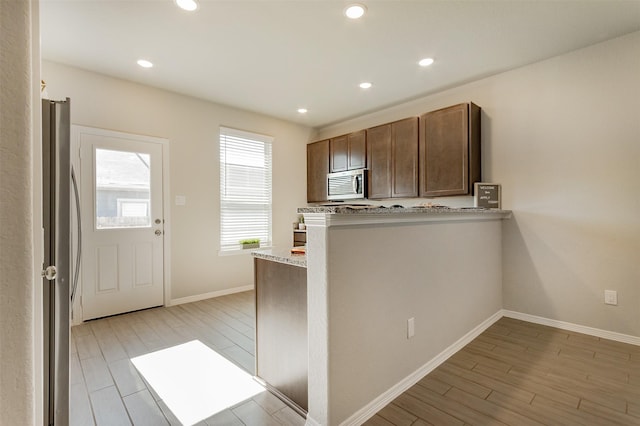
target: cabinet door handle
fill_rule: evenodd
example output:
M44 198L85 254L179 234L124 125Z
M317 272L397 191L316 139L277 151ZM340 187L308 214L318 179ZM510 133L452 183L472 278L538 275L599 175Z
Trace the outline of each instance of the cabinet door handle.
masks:
M49 281L51 281L55 279L57 275L57 270L55 266L52 265L45 268L45 269L41 271L41 276Z

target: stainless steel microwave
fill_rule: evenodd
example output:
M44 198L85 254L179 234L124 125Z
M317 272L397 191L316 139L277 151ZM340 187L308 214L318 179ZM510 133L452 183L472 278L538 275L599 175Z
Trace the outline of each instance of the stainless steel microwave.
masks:
M356 169L358 170L353 170L341 172L329 173L327 176L328 200L334 200L359 199L366 199L367 169Z

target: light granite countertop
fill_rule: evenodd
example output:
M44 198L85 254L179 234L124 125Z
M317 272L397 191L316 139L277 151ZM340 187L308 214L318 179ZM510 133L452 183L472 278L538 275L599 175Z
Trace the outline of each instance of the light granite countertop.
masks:
M263 249L252 251L251 253L253 257L277 262L305 268L307 267L306 254L292 254L289 249L269 248L271 249Z
M480 221L510 219L512 211L506 210L466 207L424 206L420 205L414 207L386 207L378 205L323 205L317 206L302 207L297 209L297 214L303 214L307 227L312 226L349 226L360 225L364 226L387 225L406 223L413 223L469 221Z
M369 215L374 214L430 214L435 215L444 214L467 213L472 213L503 216L510 214L509 210L492 209L471 207L398 207L389 207L370 205L372 206L358 205L339 205L335 206L316 206L302 207L297 209L297 213L301 214L308 213L341 214L345 214L360 215L365 214Z

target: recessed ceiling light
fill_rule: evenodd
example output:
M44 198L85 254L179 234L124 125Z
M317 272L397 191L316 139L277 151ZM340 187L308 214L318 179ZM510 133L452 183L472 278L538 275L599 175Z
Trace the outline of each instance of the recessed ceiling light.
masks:
M434 63L434 59L430 58L424 58L419 61L418 64L423 67L426 67Z
M296 111L301 114L305 114L309 111L305 108L300 108Z
M138 65L144 68L151 68L153 67L153 63L147 60L143 59L139 59L137 62Z
M177 5L177 6L184 10L189 11L195 11L198 7L198 3L194 0L174 0Z
M351 4L344 9L344 15L350 19L358 19L362 17L366 12L367 10L366 6L365 6L361 4Z
M359 84L359 87L363 89L368 89L372 87L372 83L368 82L364 82Z

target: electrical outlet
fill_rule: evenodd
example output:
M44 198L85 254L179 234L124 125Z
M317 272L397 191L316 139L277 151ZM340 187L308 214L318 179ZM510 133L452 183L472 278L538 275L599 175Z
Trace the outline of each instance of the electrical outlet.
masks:
M617 291L611 290L605 290L604 293L605 298L604 299L605 304L613 305L617 305L618 304L617 297Z
M407 339L411 338L414 336L415 332L415 321L413 317L407 320Z

